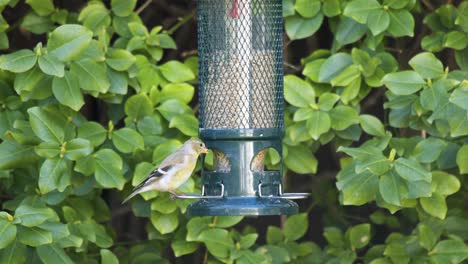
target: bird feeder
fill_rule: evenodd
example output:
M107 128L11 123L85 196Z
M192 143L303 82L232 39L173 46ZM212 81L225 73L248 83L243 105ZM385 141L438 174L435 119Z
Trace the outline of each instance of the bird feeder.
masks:
M289 199L305 198L308 194L298 193L292 194L283 193L282 184L282 160L280 170L272 171L265 170L264 165L265 156L269 148L273 148L282 156L282 147L281 140L284 133L283 108L283 68L282 45L283 33L282 0L198 0L198 26L200 127L199 136L214 153L214 170L210 171L202 168L202 195L180 195L179 198L200 199L188 206L188 214L192 216L215 215L267 215L294 214L298 212L298 205Z

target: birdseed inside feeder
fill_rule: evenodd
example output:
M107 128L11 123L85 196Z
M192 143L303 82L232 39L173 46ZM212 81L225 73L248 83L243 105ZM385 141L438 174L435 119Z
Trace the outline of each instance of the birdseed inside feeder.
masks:
M283 110L283 76L282 37L283 33L282 0L198 0L198 27L200 124L199 131L200 137L214 153L214 171L202 170L202 195L180 195L179 198L192 199L201 199L188 206L188 214L192 216L215 215L267 215L294 214L298 212L298 205L289 199L305 198L308 194L298 193L287 194L282 192L282 180L283 160L279 171L264 171L264 159L269 148L273 148L282 156L281 139L284 133Z

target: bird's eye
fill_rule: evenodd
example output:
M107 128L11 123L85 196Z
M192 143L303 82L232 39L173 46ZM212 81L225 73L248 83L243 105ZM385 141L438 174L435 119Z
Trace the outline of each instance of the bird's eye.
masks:
M198 145L201 147L203 147L203 144Z

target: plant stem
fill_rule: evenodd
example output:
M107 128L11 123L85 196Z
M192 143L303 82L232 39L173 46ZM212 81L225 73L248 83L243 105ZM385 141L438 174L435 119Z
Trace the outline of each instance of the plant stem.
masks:
M196 12L195 11L180 19L179 18L179 22L177 23L169 29L167 31L168 34L172 34L178 29L193 18L194 17Z
M137 14L139 14L146 9L146 7L150 5L151 4L153 0L148 0L134 12Z

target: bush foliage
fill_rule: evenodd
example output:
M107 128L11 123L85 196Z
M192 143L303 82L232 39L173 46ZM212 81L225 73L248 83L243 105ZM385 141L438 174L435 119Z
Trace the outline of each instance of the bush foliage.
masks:
M286 135L284 139L286 182L290 188L312 192L312 199L300 203L303 213L288 218L198 217L188 219L185 214L189 201L171 200L166 193L145 193L124 206L119 203L165 156L197 133L197 56L167 56L180 45L172 38L179 28L194 21L194 4L187 0L175 1L174 5L190 6L188 15L168 26L152 25L143 15L151 12L152 1L122 0L80 2L78 7L51 0L0 0L5 19L0 19L0 47L5 52L0 58L0 199L0 263L208 263L426 263L461 263L468 258L467 180L468 164L468 2L412 0L283 0L283 14L285 18L285 63ZM199 192L199 177L195 175L181 188L185 192ZM280 158L270 152L267 160L270 167L278 165ZM28 44L14 42L19 33L29 36Z

